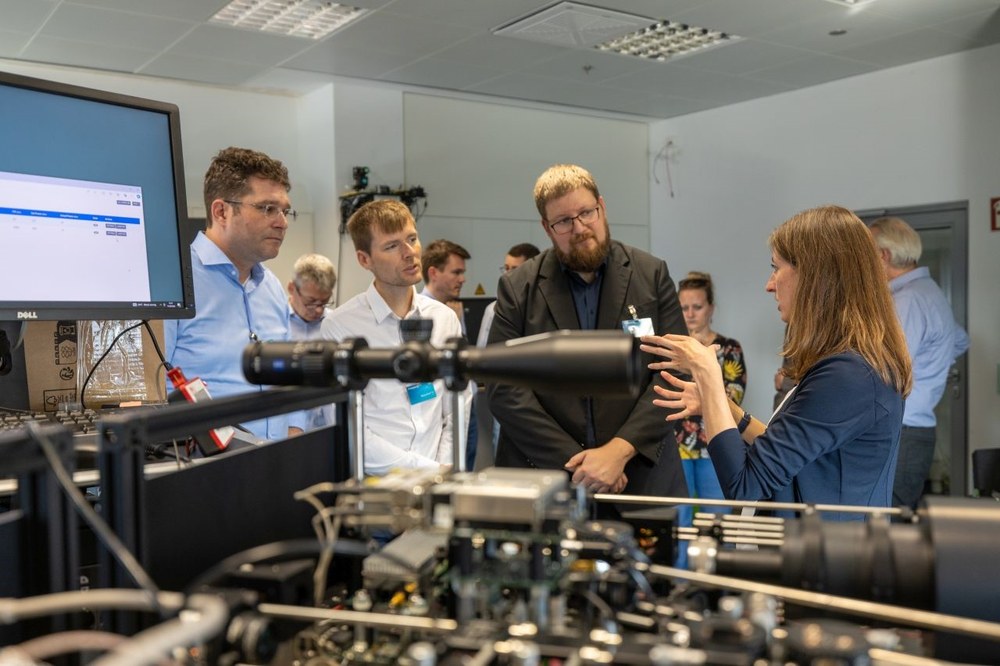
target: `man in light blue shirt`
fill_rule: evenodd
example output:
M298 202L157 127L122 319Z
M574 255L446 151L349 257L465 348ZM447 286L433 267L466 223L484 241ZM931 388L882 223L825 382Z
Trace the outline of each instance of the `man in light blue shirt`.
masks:
M188 320L169 320L163 323L168 362L183 371L189 380L201 377L213 398L243 393L263 391L262 387L249 383L242 374L242 351L249 342L287 340L289 336L289 307L280 280L261 263L277 256L290 221L296 216L289 202L290 183L286 167L282 163L256 151L240 148L227 148L217 154L206 173L204 187L206 229L198 234L191 247L197 316ZM261 440L281 439L301 431L305 416L297 414L276 416L241 424Z
M950 366L969 346L969 336L955 320L950 306L943 292L930 276L928 268L917 266L922 250L920 236L902 218L884 217L873 221L870 227L881 255L898 316L906 338L913 369L913 389L905 403L903 421L893 494L893 504L916 508L932 465L936 438L936 419L934 410L944 391Z
M298 258L293 267L293 278L287 283L288 300L291 310L289 323L291 340L311 340L322 339L324 331L328 330L331 325L329 305L331 301L336 283L336 273L333 263L325 255L310 253ZM307 425L309 429L324 427L335 423L335 410L332 404L318 407L308 410Z

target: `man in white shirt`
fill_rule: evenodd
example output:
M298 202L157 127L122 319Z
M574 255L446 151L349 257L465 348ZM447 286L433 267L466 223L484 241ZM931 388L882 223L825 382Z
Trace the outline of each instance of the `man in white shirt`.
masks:
M364 338L371 348L399 347L403 341L399 324L404 319L429 319L433 321L430 343L438 347L450 338L462 335L458 317L448 306L417 293L415 286L421 279L421 247L412 215L406 206L394 200L379 200L364 205L351 216L347 224L361 266L373 274L373 281L366 291L352 298L329 314L330 328L322 334L328 339ZM381 379L368 381L363 400L364 430L364 467L366 474L383 475L396 468L433 467L452 464L453 451L451 397L440 379L428 383L405 385L397 380ZM463 407L467 419L472 394L470 389L463 394Z

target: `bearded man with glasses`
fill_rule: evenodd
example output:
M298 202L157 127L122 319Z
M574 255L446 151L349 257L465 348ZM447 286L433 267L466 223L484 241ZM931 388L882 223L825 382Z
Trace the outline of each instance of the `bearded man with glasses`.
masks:
M500 277L494 318L488 341L494 343L557 330L625 330L639 335L648 330L685 334L686 329L674 285L665 262L645 252L611 239L604 201L590 172L576 165L555 165L546 170L537 180L533 194L542 225L553 246L531 262ZM652 404L654 383L663 381L649 371L637 398L581 397L570 392L544 393L502 384L489 386L491 410L501 426L495 463L500 466L563 469L572 475L572 481L593 492L687 497L688 493L676 447L665 445L673 432L662 411Z

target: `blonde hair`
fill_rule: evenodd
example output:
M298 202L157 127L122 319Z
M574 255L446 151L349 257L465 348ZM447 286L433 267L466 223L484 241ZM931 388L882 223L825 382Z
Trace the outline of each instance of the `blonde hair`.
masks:
M872 235L861 220L850 211L838 206L825 206L804 211L789 219L772 232L769 241L770 249L797 269L797 285L789 317L783 355L790 360L789 376L797 381L822 358L847 351L855 351L873 368L880 378L906 396L912 387L912 369L904 335L900 326Z
M596 182L590 172L580 166L565 164L558 164L550 167L537 179L534 189L534 198L537 209L542 219L546 219L546 203L584 187L591 192L597 200L600 196Z

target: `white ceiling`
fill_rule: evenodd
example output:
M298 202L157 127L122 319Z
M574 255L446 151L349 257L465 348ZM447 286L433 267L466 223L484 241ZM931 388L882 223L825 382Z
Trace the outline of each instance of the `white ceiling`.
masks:
M853 10L826 0L587 0L592 5L720 30L743 37L741 42L665 63L601 52L534 43L491 34L494 29L553 4L558 0L354 0L351 4L371 10L363 18L322 40L276 36L206 23L228 0L0 0L0 58L73 66L247 88L303 92L333 77L359 78L661 118L667 118L765 96L1000 42L1000 0L880 0ZM830 36L833 30L847 30L842 36Z

